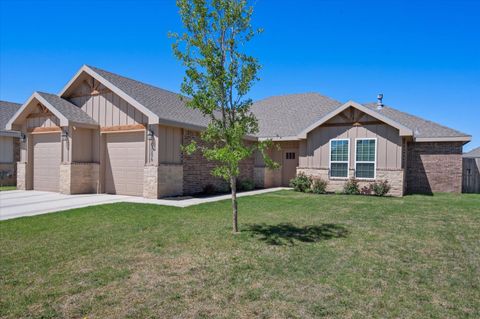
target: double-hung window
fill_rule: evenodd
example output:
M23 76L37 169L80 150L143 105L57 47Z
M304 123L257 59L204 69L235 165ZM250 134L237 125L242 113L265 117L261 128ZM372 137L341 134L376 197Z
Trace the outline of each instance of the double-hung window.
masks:
M355 177L362 179L374 179L376 174L376 138L367 138L365 139L356 139L356 146L355 169Z
M330 177L335 178L348 178L349 162L349 139L332 139L330 142Z

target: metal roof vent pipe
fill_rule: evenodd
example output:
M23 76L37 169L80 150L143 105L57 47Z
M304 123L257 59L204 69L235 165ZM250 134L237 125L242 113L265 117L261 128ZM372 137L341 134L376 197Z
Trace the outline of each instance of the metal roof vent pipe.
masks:
M384 105L383 104L383 94L381 93L377 95L377 110L381 110L382 109Z

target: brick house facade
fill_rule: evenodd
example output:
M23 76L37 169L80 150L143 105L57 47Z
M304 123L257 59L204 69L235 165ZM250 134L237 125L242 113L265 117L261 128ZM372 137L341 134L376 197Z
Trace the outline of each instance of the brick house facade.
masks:
M69 194L94 192L158 198L201 193L210 185L218 191L227 190L229 186L227 182L212 175L215 163L206 160L199 151L186 155L181 148L193 140L201 145L199 134L208 124L208 119L199 112L185 106L185 99L174 93L90 66L83 66L58 95L36 91L9 121L6 126L8 130L15 129L25 136L17 169L18 188L61 192ZM267 151L281 167L271 171L257 154L241 163L239 180L253 181L257 187L288 186L290 179L300 172L328 180L330 191L339 191L349 178L360 178L362 187L387 178L391 184L391 196L401 196L405 193L461 192L462 146L472 138L468 135L383 105L383 102L362 104L352 101L342 103L316 93L306 93L272 97L253 103L251 111L258 120L259 132L251 141L268 140L281 144L280 148Z

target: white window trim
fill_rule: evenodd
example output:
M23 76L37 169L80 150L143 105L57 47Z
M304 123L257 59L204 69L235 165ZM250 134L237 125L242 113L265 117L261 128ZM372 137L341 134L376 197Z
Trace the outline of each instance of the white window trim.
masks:
M349 178L350 164L350 139L346 138L341 139L337 138L335 139L330 139L329 144L329 175L329 179L342 180L346 180ZM337 177L331 176L331 170L332 172L331 166L332 162L331 158L332 144L333 141L347 141L348 145L347 150L348 148L348 156L347 154L348 160L346 161L334 161L334 163L347 163L347 176L345 177Z
M377 159L377 147L378 143L377 138L355 138L354 155L354 178L358 180L374 180L376 179ZM372 178L357 177L356 175L357 171L357 163L372 163L371 161L359 161L357 162L356 158L357 152L357 141L360 140L373 140L375 141L374 162L374 177Z

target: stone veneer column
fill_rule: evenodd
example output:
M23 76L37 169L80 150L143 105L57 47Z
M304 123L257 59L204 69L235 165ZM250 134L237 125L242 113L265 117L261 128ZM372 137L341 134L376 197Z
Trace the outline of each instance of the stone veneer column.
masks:
M148 198L156 199L159 198L158 185L158 166L152 165L148 165L144 167L143 197Z
M29 190L31 189L31 185L29 185L28 180L28 164L24 162L18 162L17 165L17 189L20 190Z
M100 165L97 163L64 163L60 165L60 193L65 194L77 194L98 193L99 183L99 169Z
M157 199L158 198L174 196L178 196L183 194L183 164L160 164L159 166L151 165L144 166L144 185L143 196L147 198Z

